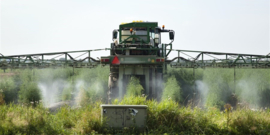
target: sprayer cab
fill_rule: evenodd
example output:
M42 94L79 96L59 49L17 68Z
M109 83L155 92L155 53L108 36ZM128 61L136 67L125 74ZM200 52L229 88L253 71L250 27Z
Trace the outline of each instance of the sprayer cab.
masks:
M162 28L158 27L158 23L156 22L148 22L136 21L136 22L121 24L118 29L113 30L112 36L113 42L111 46L112 50L110 55L118 55L116 54L123 55L154 55L163 57L165 56L164 52L162 55L161 51L165 48L162 46L161 39L161 33L164 32L169 32L169 38L172 42L170 44L173 42L174 38L174 31L165 29L163 24Z

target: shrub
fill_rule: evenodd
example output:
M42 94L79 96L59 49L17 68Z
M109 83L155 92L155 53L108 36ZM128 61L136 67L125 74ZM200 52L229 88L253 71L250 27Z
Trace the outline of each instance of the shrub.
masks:
M21 86L21 91L20 89L19 96L20 102L24 103L28 103L33 102L35 105L40 99L41 101L41 97L40 92L38 88L35 83L31 82L33 83L29 83Z
M35 104L41 99L41 96L40 91L37 85L36 80L36 76L34 74L34 70L24 70L20 75L20 77L22 81L22 83L20 87L19 96L19 101L22 103L29 103L31 102Z
M2 89L2 95L5 97L3 97L5 102L8 103L16 101L18 94L15 83L14 82L13 78L6 78L2 80L0 80L0 89Z

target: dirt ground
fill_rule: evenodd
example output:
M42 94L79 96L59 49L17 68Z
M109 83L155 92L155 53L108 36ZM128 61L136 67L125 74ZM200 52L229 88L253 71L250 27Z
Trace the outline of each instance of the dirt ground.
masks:
M51 106L45 107L48 108L50 112L54 113L58 111L58 109L59 109L64 106L69 106L73 108L73 109L79 107L75 105L75 101L61 101L63 102L59 102L49 105Z
M16 73L0 73L0 78L3 77L8 77L16 75Z

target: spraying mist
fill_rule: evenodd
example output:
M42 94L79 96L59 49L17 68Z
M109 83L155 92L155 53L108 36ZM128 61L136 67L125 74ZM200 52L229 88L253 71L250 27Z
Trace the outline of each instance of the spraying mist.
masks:
M200 96L199 97L199 101L198 105L203 106L205 106L208 94L209 89L207 85L207 84L200 80L196 80L198 81L195 81L195 86Z
M51 105L60 101L61 101L61 98L60 98L62 94L63 89L68 85L70 85L66 82L68 81L58 79L56 80L52 80L52 81L48 83L49 82L38 82L38 87L40 90L41 91L43 104L46 106L51 106Z

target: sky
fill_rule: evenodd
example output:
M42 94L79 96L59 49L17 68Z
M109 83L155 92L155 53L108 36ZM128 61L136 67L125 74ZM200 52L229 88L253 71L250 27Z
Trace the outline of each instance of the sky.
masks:
M0 52L4 55L26 54L69 51L97 49L100 48L109 48L112 41L112 31L118 28L122 22L131 22L134 20L138 20L158 22L159 26L165 25L165 29L173 29L175 32L175 38L173 45L173 49L208 51L235 53L260 54L265 55L270 52L269 18L270 10L269 12L270 4L269 0L168 0L164 1L152 0L141 0L131 1L117 0L109 1L101 0L97 1L91 0L0 0ZM108 51L91 53L93 57L105 56L110 55ZM165 34L162 37L162 43L169 43L169 36Z

